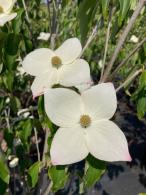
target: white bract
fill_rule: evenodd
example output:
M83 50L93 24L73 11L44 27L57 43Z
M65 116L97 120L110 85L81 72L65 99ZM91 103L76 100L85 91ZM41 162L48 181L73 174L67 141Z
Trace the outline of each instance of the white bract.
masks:
M82 48L80 42L77 38L71 38L67 40L59 47L59 48L54 51L51 50L47 48L36 49L36 50L27 55L22 63L23 67L27 73L32 74L30 75L36 76L33 83L31 87L33 94L34 97L38 96L44 93L44 92L47 88L51 88L52 86L56 84L60 84L67 87L76 86L82 84L90 83L91 82L89 65L86 61L82 59L78 59L79 56L82 50Z
M6 22L10 21L16 17L17 15L17 13L11 13L13 7L15 2L15 0L0 0L0 26L3 26Z
M9 167L12 168L16 167L18 164L19 160L16 156L15 158L12 158L14 159L9 162Z
M50 33L41 32L39 36L38 35L37 39L40 40L48 41L50 37Z
M111 162L112 161L132 161L129 153L126 139L123 133L116 124L108 119L112 118L116 110L117 106L116 92L112 83L104 83L92 87L84 92L80 95L72 90L63 88L49 89L45 94L45 109L48 116L53 123L60 127L57 131L53 139L50 151L52 163L55 165L62 165L74 163L83 160L90 153L98 159Z
M137 37L134 35L132 35L130 39L130 42L134 43L138 43L139 40L138 37Z

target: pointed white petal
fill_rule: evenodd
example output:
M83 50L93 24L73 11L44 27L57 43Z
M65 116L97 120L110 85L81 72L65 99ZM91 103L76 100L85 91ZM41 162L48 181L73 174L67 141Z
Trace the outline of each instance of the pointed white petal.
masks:
M12 13L10 14L0 14L0 26L2 26L7 22L11 21L13 19L17 16L17 13Z
M51 89L45 92L45 109L47 114L51 121L57 125L62 127L66 127L74 125L78 123L80 119L81 111L81 106L82 108L81 101L81 96L72 90L67 89L63 88L57 88L55 89Z
M86 129L86 134L87 146L89 150L90 153L95 157L101 160L112 162L113 161L131 161L131 158L128 150L128 146L126 138L122 131L119 128L116 124L111 121L107 120L103 120L98 122L93 122L93 123L90 127Z
M82 85L86 83L89 83L91 81L90 72L89 64L84 60L82 59L78 59L73 62L73 63L68 65L64 65L60 68L59 73L60 71L60 84L64 86L71 86Z
M50 88L55 84L57 84L58 76L57 71L56 69L52 69L51 71L44 73L39 76L37 76L34 80L32 85L31 88L33 95L34 98L43 94L44 94L45 90Z
M94 86L82 93L82 98L85 105L86 112L90 115L91 115L93 119L107 119L111 118L114 114L116 110L117 106L116 92L112 83L104 83Z
M40 48L42 49L37 49L27 55L24 59L22 63L24 69L27 73L31 75L36 76L40 75L42 73L49 71L52 67L51 63L51 59L54 55L53 51L49 50L51 49L44 48Z
M0 0L0 7L2 7L3 11L6 12L11 8L12 8L13 4L14 4L13 0Z
M88 155L88 151L86 146L85 141L84 135L81 127L77 126L75 126L71 128L62 128L58 129L53 139L50 152L51 154L51 159L53 164L56 165L63 165L70 164L78 162L82 160Z
M59 47L59 48L55 50L55 53L58 57L59 55L61 59L63 64L67 64L73 62L80 54L82 50L82 47L80 41L76 38L71 38L67 40Z

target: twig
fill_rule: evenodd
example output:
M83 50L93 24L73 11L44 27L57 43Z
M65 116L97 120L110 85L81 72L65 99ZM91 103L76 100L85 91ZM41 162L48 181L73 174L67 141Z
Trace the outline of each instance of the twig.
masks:
M28 13L26 5L25 0L22 0L23 6L25 11L27 22L30 23L30 19Z
M112 78L119 70L131 57L135 52L139 50L142 45L146 42L146 38L144 38L141 42L137 44L137 45L129 54L117 67L113 72L111 75Z
M25 1L26 0L22 0L22 2L25 12L27 25L28 27L30 37L32 41L34 48L36 45L36 43L34 38L33 33L32 27L30 23L31 23L28 12L27 7Z
M127 84L136 78L143 70L144 69L140 69L138 70L132 75L123 82L116 90L116 92L117 92L127 85Z
M79 57L81 57L82 56L84 52L88 47L95 37L96 36L98 27L97 24L96 25L93 30L86 43L83 49L82 50L82 51Z
M103 76L105 65L107 53L108 45L110 34L111 23L112 17L114 10L111 10L111 12L109 16L108 26L106 34L105 48L104 53L102 67L100 79L101 82Z
M10 131L11 130L10 125L9 117L10 113L10 109L9 107L8 112L6 110L4 111L5 115L6 122L8 130Z
M33 106L35 107L31 106L29 108L25 108L19 111L18 110L18 114L17 112L18 116L22 115L27 112L32 112L38 110L38 106Z
M45 158L46 154L48 151L48 139L49 133L49 129L46 128L45 131L46 131L45 134L45 140L43 154L42 161L43 167L45 164Z
M35 139L37 151L38 160L40 163L40 155L38 142L38 138L36 128L34 126Z
M135 10L129 21L128 25L126 27L120 37L118 43L111 59L106 69L102 79L102 82L105 82L109 75L111 70L118 55L127 37L127 36L131 29L138 16L146 1L146 0L139 0L139 1Z
M50 191L52 187L53 183L51 180L50 183L46 190L45 191L43 195L49 195Z
M50 30L50 34L52 34L51 29L52 24L51 17L50 4L50 2L51 1L47 0L47 5L48 9L49 19ZM50 40L50 39L49 38L49 40Z
M50 37L51 45L51 49L54 49L55 47L55 42L57 30L57 24L58 26L57 21L58 11L58 7L56 5L55 1L53 0L53 12L51 20L51 33Z

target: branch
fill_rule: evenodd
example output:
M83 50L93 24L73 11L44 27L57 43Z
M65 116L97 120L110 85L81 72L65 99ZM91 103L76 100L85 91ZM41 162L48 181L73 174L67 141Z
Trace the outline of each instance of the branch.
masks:
M40 155L38 142L38 138L36 128L34 126L35 139L37 151L38 160L40 163Z
M127 37L127 36L136 20L141 10L146 2L146 0L139 0L139 1L135 10L133 14L130 19L128 24L123 32L120 37L118 43L111 59L106 69L102 79L102 82L105 82L107 79L115 62L116 59Z
M127 85L127 84L136 78L143 70L144 69L140 69L138 70L132 75L123 82L116 90L116 92L117 92Z
M98 26L96 25L93 30L86 43L83 49L82 50L81 55L80 53L79 59L83 54L84 52L88 47L95 37L97 33L97 30Z
M125 63L130 59L132 55L136 53L136 51L138 51L142 45L146 42L146 38L144 38L141 42L137 44L137 45L130 53L117 67L113 72L111 75L111 77L113 77Z
M51 180L49 185L43 194L44 195L49 195L52 187L53 183Z
M43 166L45 166L45 161L46 161L45 157L47 152L48 152L48 139L49 133L49 129L46 128L45 131L46 131L45 134L45 140L43 153L42 162Z
M36 45L36 44L33 34L33 30L31 24L31 23L28 12L27 7L25 1L26 0L22 0L22 2L25 12L27 25L28 27L30 37L32 41L34 48Z
M27 22L30 23L30 19L28 13L26 5L25 0L22 0L22 3L25 11Z
M11 130L9 118L10 114L10 108L9 108L7 113L6 109L4 112L5 114L5 118L8 130L10 131Z
M115 10L111 10L111 12L109 16L108 26L106 34L105 48L104 52L103 61L101 73L100 79L99 83L101 81L103 76L105 65L107 53L108 45L110 34L111 22L114 11Z

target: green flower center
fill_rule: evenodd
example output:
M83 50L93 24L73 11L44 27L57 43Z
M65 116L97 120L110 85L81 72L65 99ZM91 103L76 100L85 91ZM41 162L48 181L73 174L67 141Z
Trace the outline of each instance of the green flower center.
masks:
M91 122L91 117L90 119L89 115L82 115L80 118L80 123L83 128L87 128L86 127L90 126Z
M58 69L62 64L62 63L61 59L57 56L53 56L55 57L52 57L51 62L53 66L54 67Z
M3 8L0 6L0 14L4 12Z

